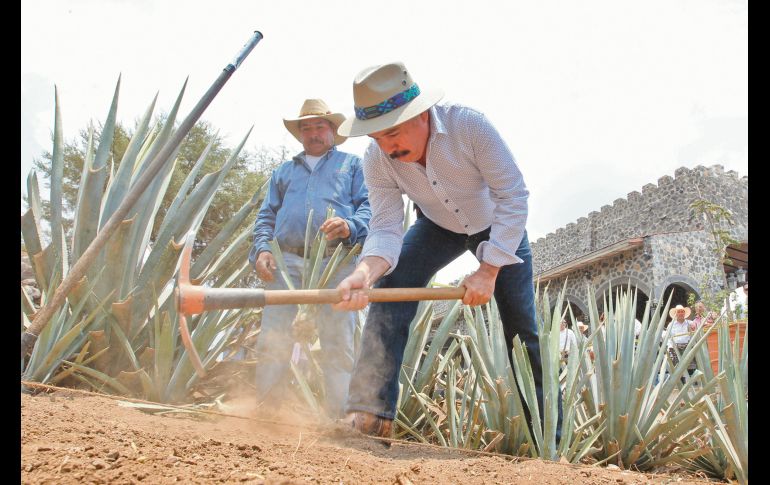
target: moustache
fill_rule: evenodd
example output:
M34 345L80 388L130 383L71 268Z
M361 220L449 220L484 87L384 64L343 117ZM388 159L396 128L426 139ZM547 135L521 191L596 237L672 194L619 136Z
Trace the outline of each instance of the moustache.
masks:
M396 151L392 152L388 155L390 158L395 160L410 154L410 150L403 150L399 151Z

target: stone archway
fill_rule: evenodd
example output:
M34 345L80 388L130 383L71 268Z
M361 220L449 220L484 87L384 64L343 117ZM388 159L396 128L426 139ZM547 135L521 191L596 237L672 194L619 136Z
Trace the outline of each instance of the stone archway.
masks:
M659 285L657 285L654 293L656 302L660 302L661 305L665 305L668 297L668 290L671 285L676 285L685 291L694 293L696 301L702 297L699 290L698 291L699 286L696 280L689 276L678 274L668 275ZM671 306L675 306L677 304L672 301ZM685 305L687 304L685 299L685 302L680 304Z
M679 281L675 281L667 285L662 292L661 306L665 305L670 295L671 299L669 309L675 307L676 305L689 306L688 298L690 293L694 293L696 302L699 298L699 293L691 286L685 282Z
M565 302L569 304L571 308L572 313L577 321L586 322L589 317L588 307L583 302L580 298L574 295L565 295Z
M572 328L573 323L570 317L570 313L566 306L569 305L572 311L572 315L574 316L576 321L586 322L589 317L588 306L583 302L581 298L573 294L565 294L563 298L562 304L559 310L560 314L566 312L565 318L567 319L570 328ZM550 300L550 311L552 315L555 310L556 302L556 298Z
M585 322L588 317L586 312L578 305L574 302L565 299L562 304L559 314L564 316L568 323L568 328L573 328L573 322L578 321ZM551 309L551 313L553 313L555 309L555 304ZM574 315L574 320L570 316L570 312L573 317ZM567 309L568 305L570 309Z
M595 299L600 315L604 310L604 306L605 292L609 293L606 298L615 298L616 290L620 288L624 291L629 291L629 279L630 281L630 291L636 291L637 299L635 314L638 321L643 321L647 304L650 299L651 289L648 284L632 276L625 276L605 282L599 286L595 294ZM609 288L611 282L613 288Z

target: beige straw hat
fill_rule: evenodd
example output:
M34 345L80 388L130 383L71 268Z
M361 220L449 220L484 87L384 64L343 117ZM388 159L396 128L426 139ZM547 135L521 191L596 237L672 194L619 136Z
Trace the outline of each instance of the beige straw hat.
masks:
M353 89L355 116L347 119L338 129L339 134L352 137L365 135L393 127L410 119L425 111L438 102L443 96L443 91L439 89L425 89L417 85L402 62L394 62L387 64L372 66L361 71L354 79Z
M671 318L676 318L676 314L679 310L683 310L685 313L685 319L689 317L691 313L691 312L690 308L686 307L681 306L683 305L676 305L676 307L670 310L669 314Z
M341 113L332 113L326 103L320 99L306 99L301 108L298 118L284 118L283 122L290 133L302 144L300 136L299 123L302 120L317 118L325 119L333 124L335 128L339 128L341 124L345 121L345 115ZM334 144L338 146L343 143L348 137L338 134L335 129Z

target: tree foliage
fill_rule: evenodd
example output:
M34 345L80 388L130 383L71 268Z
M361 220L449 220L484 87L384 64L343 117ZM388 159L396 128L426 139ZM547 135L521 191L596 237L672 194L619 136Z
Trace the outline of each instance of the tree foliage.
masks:
M240 207L253 195L275 167L287 158L288 150L283 146L273 148L262 146L254 152L242 150L237 160L217 192L198 233L198 240L209 241ZM215 127L205 121L199 121L185 138L179 152L168 190L156 217L155 232L158 228L174 196L208 144L214 140L211 150L196 182L205 174L220 168L230 156L232 149L224 145ZM63 204L63 223L68 239L71 235L73 223L72 215L77 201L78 187L90 136L97 147L102 129L100 125L81 129L75 139L65 142L64 155ZM110 154L113 174L117 170L134 131L118 121ZM33 161L35 169L49 180L52 154L46 151L42 156ZM46 200L43 209L44 218L50 219L50 207ZM156 122L161 126L166 120L162 114Z
M741 243L732 236L731 228L736 224L732 212L728 209L718 204L705 199L696 184L695 188L700 196L690 204L690 209L699 217L703 218L706 231L713 244L712 250L718 259L720 265L710 273L705 274L701 283L701 300L708 309L714 311L719 311L723 305L726 310L730 321L734 321L730 298L732 291L729 286L723 266L725 264L733 264L727 253L728 246ZM714 286L713 281L718 281L721 289ZM688 303L693 300L694 296L688 298Z

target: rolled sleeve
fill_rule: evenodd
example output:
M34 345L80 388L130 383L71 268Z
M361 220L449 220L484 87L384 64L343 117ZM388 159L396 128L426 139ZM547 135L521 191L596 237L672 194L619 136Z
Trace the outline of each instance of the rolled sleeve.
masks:
M404 203L402 196L402 191L388 171L387 160L382 160L376 144L372 143L367 150L364 156L363 169L369 196L369 203L371 207L371 216L368 233L362 252L361 257L374 256L383 258L390 266L386 275L392 272L397 264L403 240Z
M266 195L258 214L253 231L253 240L249 255L249 260L253 266L260 252L265 251L270 251L270 246L269 242L273 239L275 225L276 215L281 206L282 198L277 180L279 175L278 169L272 174Z
M364 176L360 161L353 165L352 190L352 202L356 210L351 217L346 220L350 230L350 235L347 241L351 244L359 243L363 244L368 234L368 230L371 217L371 210L369 198L368 188L364 181Z

